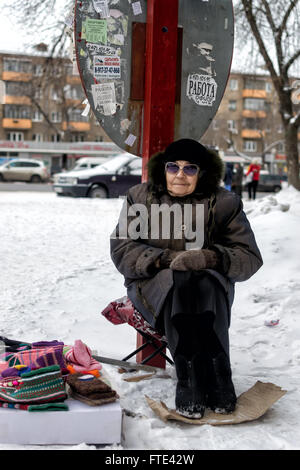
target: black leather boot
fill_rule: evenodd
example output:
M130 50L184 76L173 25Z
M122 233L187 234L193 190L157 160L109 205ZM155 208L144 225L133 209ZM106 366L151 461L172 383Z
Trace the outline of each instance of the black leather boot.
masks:
M229 358L222 350L216 357L211 357L210 361L208 361L208 393L207 406L215 412L224 414L234 412L237 400L234 387L232 380L232 375Z
M180 354L174 358L178 381L176 388L176 397L175 399L176 411L180 414L188 418L199 419L203 417L205 411L206 395L206 368L204 359L200 354L194 355L190 360Z

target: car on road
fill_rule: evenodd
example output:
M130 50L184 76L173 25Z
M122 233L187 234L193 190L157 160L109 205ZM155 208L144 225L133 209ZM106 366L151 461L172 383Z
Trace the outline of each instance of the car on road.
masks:
M46 166L42 161L31 159L14 159L0 165L0 181L24 181L34 183L39 183L44 182L49 180L49 173Z
M103 164L92 169L86 170L80 170L67 172L54 175L53 188L57 195L62 196L101 198L114 198L125 194L129 188L141 182L142 168L142 158L128 153L123 153L112 158Z
M263 173L261 171L259 181L257 189L258 192L275 192L275 193L279 192L282 188L282 183L283 181L287 181L287 177L286 175L282 175ZM244 183L244 190L247 190L247 185L248 184Z

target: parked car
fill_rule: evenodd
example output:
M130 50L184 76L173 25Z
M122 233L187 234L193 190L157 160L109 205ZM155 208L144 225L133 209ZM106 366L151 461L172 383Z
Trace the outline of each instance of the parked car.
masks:
M58 174L54 176L53 190L60 196L64 196L102 198L111 198L118 197L125 194L130 187L140 183L142 172L142 158L133 155L128 153L123 153L112 158L105 163L92 169L67 172Z
M283 181L287 181L287 176L285 175L280 175L264 173L261 172L259 181L257 189L258 192L275 192L275 193L279 192L282 188L282 183ZM244 184L244 190L248 189L247 188L247 184Z
M107 157L82 157L77 160L75 165L73 169L70 171L75 171L93 168L102 164L108 161L110 159Z
M38 183L43 182L48 180L50 175L44 162L38 160L28 159L15 159L9 161L4 164L0 165L0 181L25 181L34 183Z

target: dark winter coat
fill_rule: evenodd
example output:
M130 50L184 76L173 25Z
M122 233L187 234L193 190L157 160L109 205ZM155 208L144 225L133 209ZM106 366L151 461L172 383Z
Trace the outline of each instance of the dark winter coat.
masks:
M225 176L223 182L224 180L225 185L230 185L232 184L233 174L233 164L229 163L227 163L226 166Z
M162 153L150 161L149 170L149 183L144 183L131 188L128 193L123 210L127 211L134 204L144 204L147 208L150 215L151 204L165 204L169 206L175 203L197 205L204 204L204 216L205 236L203 248L213 248L219 253L223 261L223 267L226 275L212 269L206 270L217 279L225 289L230 310L234 297L234 282L244 281L250 278L262 265L262 259L251 228L243 209L243 205L239 196L220 187L219 183L222 179L222 162L216 154L211 152L209 162L199 166L203 171L194 194L181 198L170 196L163 184L164 176L163 171L158 171L161 166ZM172 229L170 238L141 239L121 238L117 237L120 226L119 223L111 239L111 254L113 262L125 279L125 284L129 298L150 324L154 327L167 295L173 284L173 273L171 269L156 269L155 262L167 248L174 250L184 250L186 241L184 237L176 240ZM183 159L191 161L186 155ZM134 219L129 217L128 223Z

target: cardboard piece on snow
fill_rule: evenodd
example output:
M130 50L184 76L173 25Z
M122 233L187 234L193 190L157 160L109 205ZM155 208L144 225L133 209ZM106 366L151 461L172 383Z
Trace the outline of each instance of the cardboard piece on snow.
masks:
M268 409L277 401L286 394L286 391L272 383L265 383L258 381L247 391L243 393L238 397L235 412L228 414L217 414L210 410L206 410L205 415L200 419L194 419L186 418L180 415L174 410L169 409L163 402L157 402L146 396L146 399L149 405L156 415L164 421L174 420L189 424L199 425L208 424L215 426L220 425L237 424L258 419L265 414Z

